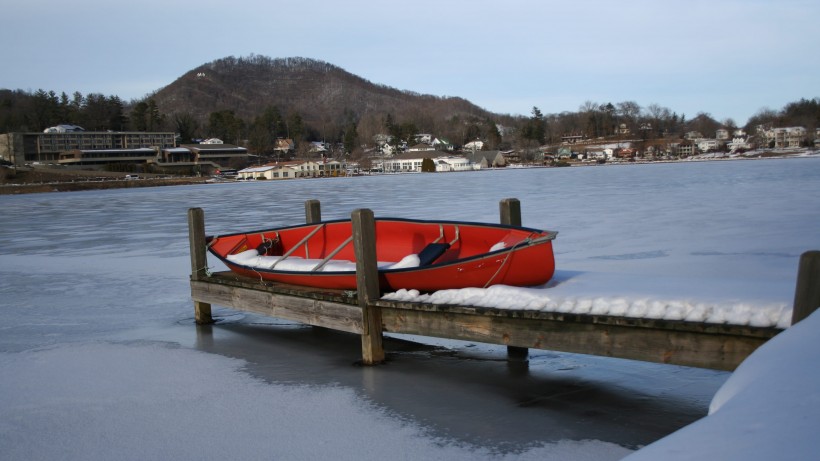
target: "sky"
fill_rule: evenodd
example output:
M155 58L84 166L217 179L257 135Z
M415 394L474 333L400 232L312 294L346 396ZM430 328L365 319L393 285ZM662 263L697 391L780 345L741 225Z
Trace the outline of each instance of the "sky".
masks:
M304 57L325 61L375 83L424 94L462 97L494 113L529 115L534 105L546 114L575 111L587 101L598 103L634 101L643 107L656 103L690 119L702 111L721 121L730 118L741 126L762 108L778 110L791 101L820 96L820 63L814 56L820 33L816 25L820 4L812 0L697 0L685 2L579 0L561 1L418 0L410 2L304 0L297 2L254 0L219 1L211 0L143 0L137 9L132 2L81 0L68 3L51 0L12 0L4 5L5 24L0 30L0 88L117 95L128 102L156 91L198 66L228 56Z

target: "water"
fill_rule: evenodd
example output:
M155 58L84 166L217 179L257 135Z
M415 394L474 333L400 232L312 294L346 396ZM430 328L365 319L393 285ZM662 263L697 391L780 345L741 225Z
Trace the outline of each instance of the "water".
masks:
M365 177L224 184L10 196L0 196L0 304L5 322L0 327L0 353L14 353L88 342L127 344L160 342L246 360L246 372L271 384L348 388L397 419L421 426L430 436L511 454L546 441L599 439L633 449L653 441L705 415L711 397L727 377L727 373L533 350L528 370L506 363L504 347L432 339L423 345L398 338L387 339L388 365L368 369L352 365L359 356L359 338L216 307L217 325L196 328L187 283L189 268L186 211L191 206L205 209L208 234L293 224L304 220L304 200L320 199L323 219L346 218L354 208L371 208L379 216L497 222L499 199L520 198L524 225L560 231L555 247L559 270L616 272L637 278L663 273L671 280L732 276L792 286L799 253L820 246L820 159L617 166Z

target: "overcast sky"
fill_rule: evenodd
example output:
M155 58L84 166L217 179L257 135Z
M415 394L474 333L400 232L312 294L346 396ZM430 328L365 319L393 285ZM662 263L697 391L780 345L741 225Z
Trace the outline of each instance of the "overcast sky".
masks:
M675 1L653 0L571 0L557 1L413 0L289 0L142 0L138 2L111 0L7 0L3 2L3 24L0 30L0 88L117 95L126 100L137 99L170 83L191 69L226 56L306 57L326 61L375 83L426 94L463 97L492 112L529 115L535 105L545 114L576 110L588 100L597 103L635 101L643 107L656 103L690 118L703 111L721 121L730 117L740 126L762 108L781 109L786 103L820 96L820 26L820 3L816 0L713 0Z

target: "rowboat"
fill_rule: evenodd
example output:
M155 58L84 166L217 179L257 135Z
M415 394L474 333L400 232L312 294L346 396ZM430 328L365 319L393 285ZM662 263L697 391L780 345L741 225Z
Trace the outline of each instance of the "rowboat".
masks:
M376 256L381 291L413 289L425 292L456 288L485 287L497 284L528 286L544 284L552 278L555 268L552 243L558 232L497 224L448 221L429 221L394 218L377 218L375 222ZM260 280L321 288L350 290L356 288L356 267L351 220L337 220L279 228L206 237L207 249L235 273Z

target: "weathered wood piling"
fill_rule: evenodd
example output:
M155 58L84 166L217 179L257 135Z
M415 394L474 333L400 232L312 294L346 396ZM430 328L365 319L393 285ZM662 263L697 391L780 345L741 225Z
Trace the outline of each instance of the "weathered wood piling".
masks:
M376 247L375 220L373 212L368 209L357 209L352 214L353 241L356 260L357 284L357 292L358 304L362 312L362 358L364 364L371 365L384 361L385 355L383 347L383 328L380 308L373 303L380 298L380 293L376 254Z
M792 325L804 319L820 307L820 251L805 251L801 256L799 263L792 316Z
M500 219L501 224L517 226L522 226L522 218L520 204L520 200L513 198L508 198L500 201L499 207ZM508 345L507 350L508 360L513 361L524 362L528 360L529 354L528 348Z
M375 219L372 210L358 209L351 214L357 273L357 292L331 290L280 284L239 276L229 271L210 273L207 267L204 213L199 207L188 210L191 269L190 283L197 325L212 323L211 305L216 304L242 311L246 311L361 335L362 364L371 365L385 361L383 333L401 333L506 345L509 362L527 363L529 348L544 349L715 369L732 370L758 347L781 331L777 328L710 324L695 322L629 318L605 315L569 314L382 300L377 269L375 243ZM796 289L793 324L820 308L820 251L809 251L801 257ZM520 203L516 198L500 201L500 220L503 224L522 225ZM306 222L313 223L322 221L319 201L310 200L305 203Z
M188 209L189 240L191 263L191 281L197 281L206 279L207 269L207 258L205 238L204 215L204 211L199 208ZM196 324L208 324L213 323L210 303L199 301L194 299L195 317Z

